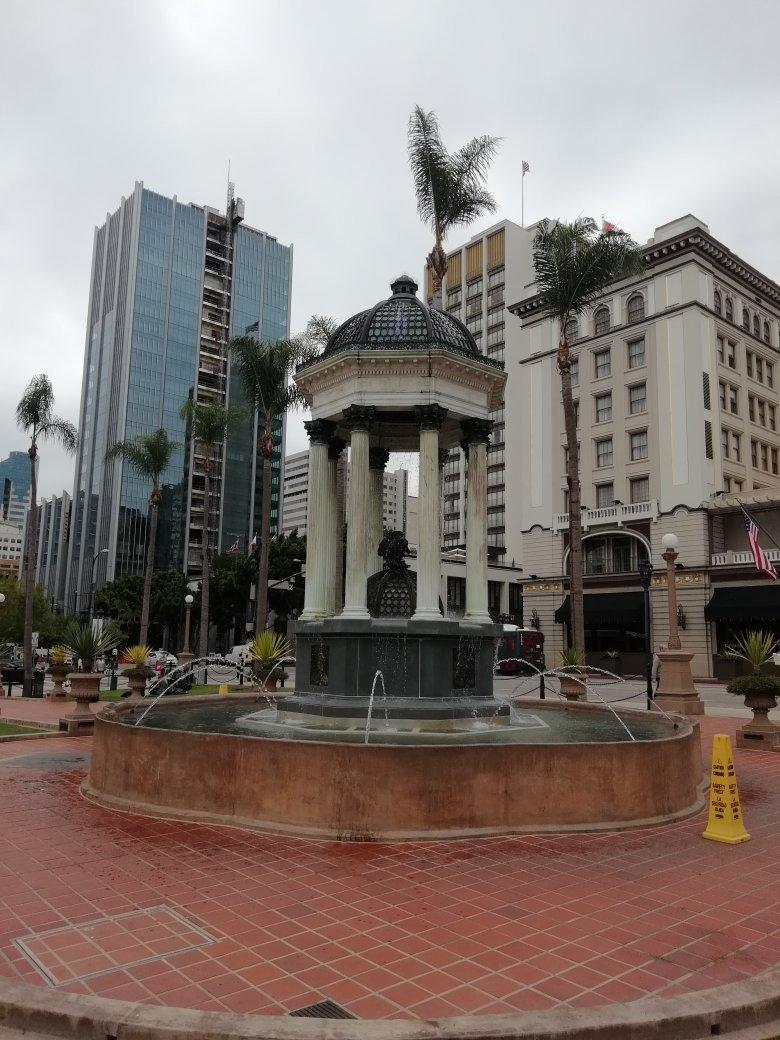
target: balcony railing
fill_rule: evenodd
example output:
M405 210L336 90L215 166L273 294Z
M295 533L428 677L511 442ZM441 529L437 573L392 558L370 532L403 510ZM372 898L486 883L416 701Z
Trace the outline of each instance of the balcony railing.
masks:
M753 557L751 551L737 551L729 550L725 552L713 554L711 557L711 566L725 566L753 564ZM780 549L770 549L763 552L770 562L780 562Z
M619 527L628 522L634 522L640 520L656 520L658 515L657 500L653 499L646 502L623 505L617 505L596 509L582 510L582 524L583 530L587 530L591 527L614 524ZM569 523L569 514L565 513L553 514L552 527L554 533L567 528Z

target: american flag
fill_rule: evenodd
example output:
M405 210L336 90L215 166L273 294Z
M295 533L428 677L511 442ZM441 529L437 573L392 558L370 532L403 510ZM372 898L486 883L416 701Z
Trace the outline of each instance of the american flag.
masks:
M743 521L756 568L758 572L764 574L774 580L778 580L778 574L773 565L762 549L759 542L759 530L753 518L743 508Z
M523 175L529 172L530 172L530 166L528 162L524 161L522 161L522 173Z
M237 539L227 550L228 553L237 553L239 550L239 545Z

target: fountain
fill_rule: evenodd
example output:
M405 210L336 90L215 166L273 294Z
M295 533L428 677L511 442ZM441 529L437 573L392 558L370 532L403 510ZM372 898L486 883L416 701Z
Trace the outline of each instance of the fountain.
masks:
M505 379L502 365L483 356L462 322L419 301L415 281L405 276L394 281L390 298L352 317L335 332L322 355L299 370L295 378L311 406L307 575L304 609L297 625L295 690L272 703L249 693L215 698L166 698L142 715L135 705L113 705L98 716L87 796L112 808L351 840L407 839L577 828L621 827L678 818L701 807L701 759L696 721L597 704L536 701L513 705L493 695L494 647L502 629L490 619L487 600L487 453L492 424L488 414L501 404ZM462 620L444 617L439 596L441 469L443 452L459 443L467 456L466 609ZM391 450L420 450L419 535L416 576L407 567L408 546L402 532L382 532L382 473ZM351 452L343 610L336 600L339 531L335 465L348 442Z

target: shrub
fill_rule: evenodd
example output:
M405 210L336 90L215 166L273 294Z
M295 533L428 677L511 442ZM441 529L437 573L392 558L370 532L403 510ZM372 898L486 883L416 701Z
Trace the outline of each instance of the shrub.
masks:
M768 693L780 697L780 677L752 673L747 675L739 676L730 681L727 687L728 692L741 696L747 696L753 694L764 695Z

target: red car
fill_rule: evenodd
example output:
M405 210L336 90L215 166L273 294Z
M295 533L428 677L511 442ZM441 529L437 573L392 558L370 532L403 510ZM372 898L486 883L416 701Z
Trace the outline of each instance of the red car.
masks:
M526 663L539 671L545 668L544 653L544 635L535 629L521 628L515 625L505 624L503 634L497 645L495 661L495 669L498 674L513 675L532 670L524 667Z

